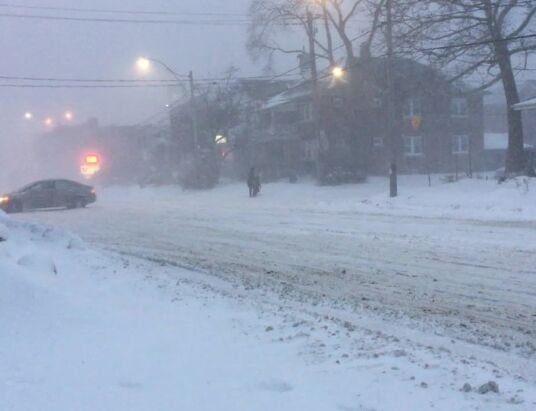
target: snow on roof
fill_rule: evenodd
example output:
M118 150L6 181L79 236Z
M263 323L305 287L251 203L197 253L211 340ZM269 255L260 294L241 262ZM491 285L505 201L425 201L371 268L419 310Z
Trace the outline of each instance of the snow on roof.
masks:
M310 95L312 91L311 88L304 83L299 83L299 84L275 96L270 99L264 104L263 109L269 109L284 105L293 101L297 98L304 97Z
M513 106L515 110L519 111L528 110L536 110L536 97L534 98L533 98L517 104Z

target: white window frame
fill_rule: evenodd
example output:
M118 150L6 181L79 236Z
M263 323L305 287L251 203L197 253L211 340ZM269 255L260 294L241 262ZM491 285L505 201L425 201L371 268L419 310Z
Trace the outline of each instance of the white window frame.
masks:
M465 134L458 134L460 135L456 135L452 136L451 145L451 153L454 155L465 155L469 154L469 148L470 140L469 135ZM463 149L464 145L465 145L466 149L465 150ZM465 139L465 144L464 144L463 140Z
M451 99L451 116L455 118L467 118L469 115L469 103L467 98L463 97L455 97Z
M407 157L424 157L424 139L422 135L416 135L414 136L403 136L404 148L403 146L404 155ZM408 141L410 149L408 152L406 149L408 146ZM420 145L420 151L416 150ZM420 139L420 144L418 143Z
M413 97L406 100L404 106L404 118L406 119L410 119L416 116L420 116L422 115L422 111L421 100L418 98Z

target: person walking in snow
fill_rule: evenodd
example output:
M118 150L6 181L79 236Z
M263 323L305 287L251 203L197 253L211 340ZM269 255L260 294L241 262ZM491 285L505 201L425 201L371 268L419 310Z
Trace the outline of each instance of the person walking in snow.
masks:
M247 183L249 190L249 195L250 197L254 197L259 193L260 189L260 179L256 172L255 168L251 166L248 176Z

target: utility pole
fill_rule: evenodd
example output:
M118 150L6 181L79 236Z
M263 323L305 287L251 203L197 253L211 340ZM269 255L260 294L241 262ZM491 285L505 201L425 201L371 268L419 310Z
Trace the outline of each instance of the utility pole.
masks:
M313 129L314 137L318 145L318 149L316 163L316 169L317 178L320 178L320 158L321 146L319 125L320 125L319 117L318 90L318 76L316 56L315 45L315 30L313 16L308 6L306 12L308 37L309 41L309 52L311 73L312 95L312 105Z
M199 139L198 120L197 113L197 109L195 97L194 82L193 71L190 71L188 77L189 79L191 104L192 116L193 129L194 139L194 154L197 158Z
M391 162L389 170L390 178L390 197L398 197L398 177L397 162L398 142L396 124L396 111L394 87L394 82L393 37L392 4L392 0L386 0L386 10L387 20L386 31L387 53L387 76L388 98L388 129L389 139L391 146Z

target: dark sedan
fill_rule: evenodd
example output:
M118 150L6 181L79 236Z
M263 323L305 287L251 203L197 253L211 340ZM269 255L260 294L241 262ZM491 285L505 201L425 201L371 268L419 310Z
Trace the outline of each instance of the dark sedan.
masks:
M69 180L45 180L30 184L18 190L6 195L0 195L0 209L10 213L15 213L30 210L52 208L81 208L96 201L96 193L93 187L85 185Z

